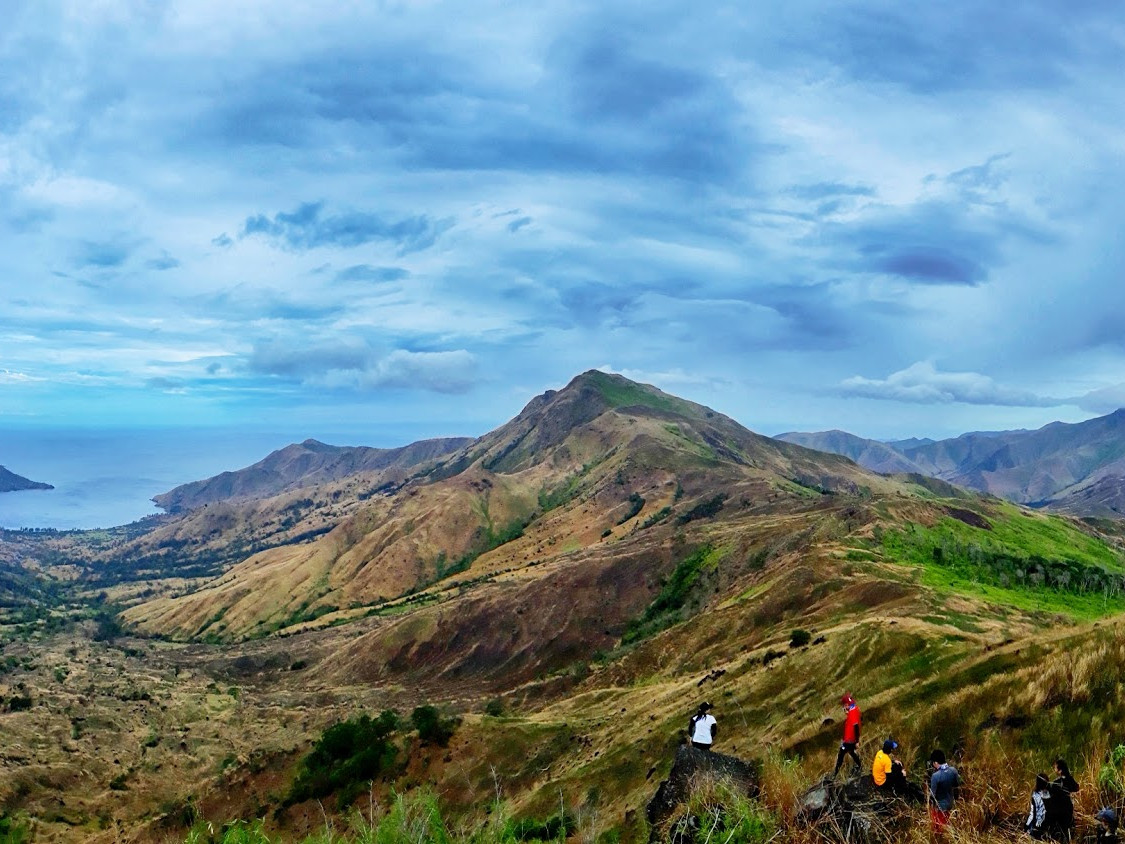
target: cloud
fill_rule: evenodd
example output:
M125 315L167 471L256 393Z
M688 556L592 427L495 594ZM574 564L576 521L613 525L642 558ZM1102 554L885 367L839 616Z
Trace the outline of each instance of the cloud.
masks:
M440 351L414 351L399 349L380 356L360 339L302 347L296 347L277 341L256 345L247 363L251 371L260 374L277 376L332 390L371 391L386 389L420 390L444 393L462 393L473 387L478 379L476 357L466 350Z
M366 344L356 341L307 346L280 341L257 343L247 363L254 373L295 378L301 378L334 370L366 370L372 363L372 352Z
M0 370L0 384L22 384L44 380L46 379L22 372L5 369Z
M997 384L988 376L974 372L941 372L930 362L918 362L883 379L869 379L859 375L846 379L840 384L840 394L849 397L859 397L920 404L943 404L958 403L1015 407L1053 407L1066 404L1068 400L1043 397L1027 391L1008 388Z
M161 257L147 261L145 266L149 269L159 271L163 271L178 268L180 265L180 261L166 253L164 253Z
M299 251L331 246L350 248L377 241L388 241L395 244L400 255L427 249L454 224L450 218L435 220L423 215L388 221L377 215L365 212L346 212L332 216L322 215L323 202L303 203L292 212L280 212L269 218L262 214L246 218L240 237L263 235L272 241Z
M212 245L222 248L228 248L233 245L234 241L228 234L223 233L211 239Z
M1108 414L1125 407L1125 382L1092 391L1075 399L1074 403L1084 410L1099 414Z
M134 246L121 240L111 241L82 241L74 252L73 265L80 268L110 269L119 267L126 262L134 250Z
M875 189L865 185L854 185L837 182L818 182L813 184L797 185L787 188L786 193L803 200L818 200L833 197L872 197L876 195Z
M507 224L507 230L512 233L518 232L522 228L529 225L533 222L532 218L528 216L524 216L512 221Z
M888 254L874 256L868 266L875 271L897 276L923 284L956 284L974 286L982 282L987 276L987 271L982 265L968 257L936 248L919 247L893 250ZM879 248L873 251L877 253L883 251Z
M374 266L366 264L361 264L348 267L338 272L335 276L336 282L352 282L356 281L377 282L389 282L402 280L410 276L410 272L404 268L387 266Z

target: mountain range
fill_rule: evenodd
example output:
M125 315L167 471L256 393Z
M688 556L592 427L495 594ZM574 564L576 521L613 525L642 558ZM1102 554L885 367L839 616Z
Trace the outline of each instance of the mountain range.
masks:
M348 816L347 798L285 801L311 747L358 713L433 705L459 720L448 747L432 746L404 727L396 764L357 783L365 807L393 805L394 795L426 783L447 807L469 814L502 796L522 819L581 812L590 840L650 841L640 813L670 766L687 716L703 698L716 704L723 752L765 758L781 823L803 784L818 782L836 756L840 693L857 693L870 735L895 735L914 771L932 745L959 749L996 785L997 805L966 802L965 817L1014 817L1023 802L1024 771L1041 767L1043 749L1072 758L1121 740L1125 698L1115 686L1124 649L1115 619L1125 613L1125 522L1044 512L961 487L921 471L930 464L909 455L941 443L860 444L891 473L876 473L843 456L756 434L716 411L618 376L591 370L532 399L516 417L478 439L437 441L384 452L300 442L249 467L169 492L166 515L105 532L0 535L0 561L23 579L0 597L7 755L0 763L4 809L37 818L38 834L59 842L180 841L194 821L261 818L288 841ZM36 605L27 607L22 583L40 584Z
M1121 517L1125 512L1125 408L1110 414L1075 424L1055 422L1036 430L969 433L941 441L913 440L886 443L868 439L837 430L815 433L792 432L779 435L777 439L848 457L877 473L918 473L1026 505L1091 517Z
M7 492L29 490L42 490L55 489L51 484L32 481L14 473L0 465L0 493Z

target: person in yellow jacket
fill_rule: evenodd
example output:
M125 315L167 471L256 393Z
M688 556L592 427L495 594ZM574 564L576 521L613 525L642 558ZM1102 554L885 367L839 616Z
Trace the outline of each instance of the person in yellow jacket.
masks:
M901 797L911 802L920 802L924 797L918 788L907 781L905 768L901 760L891 755L899 746L891 737L884 741L881 750L876 753L872 769L872 777L877 790L896 796Z

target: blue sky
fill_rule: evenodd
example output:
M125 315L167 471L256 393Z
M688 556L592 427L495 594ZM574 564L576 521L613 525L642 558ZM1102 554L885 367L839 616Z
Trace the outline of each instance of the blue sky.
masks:
M840 427L873 436L939 435L1085 419L1125 404L1125 100L1125 16L1116 2L982 4L974 2L600 3L292 2L288 0L6 0L0 65L0 426L244 425L303 433L346 429L387 444L420 435L481 433L515 413L529 397L591 367L610 369L710 405L763 432Z

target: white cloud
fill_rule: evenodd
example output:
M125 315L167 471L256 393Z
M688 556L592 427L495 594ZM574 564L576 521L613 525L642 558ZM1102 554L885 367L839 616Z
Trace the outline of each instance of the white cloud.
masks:
M975 372L940 372L930 361L922 361L888 376L884 379L872 379L856 376L844 380L839 387L844 396L870 398L910 403L933 404L964 403L968 404L1022 407L1051 407L1069 403L1065 400L1040 396L1028 391L1010 388L997 384L991 377Z
M1094 390L1075 399L1074 403L1084 410L1100 414L1107 414L1121 408L1125 408L1125 382Z

